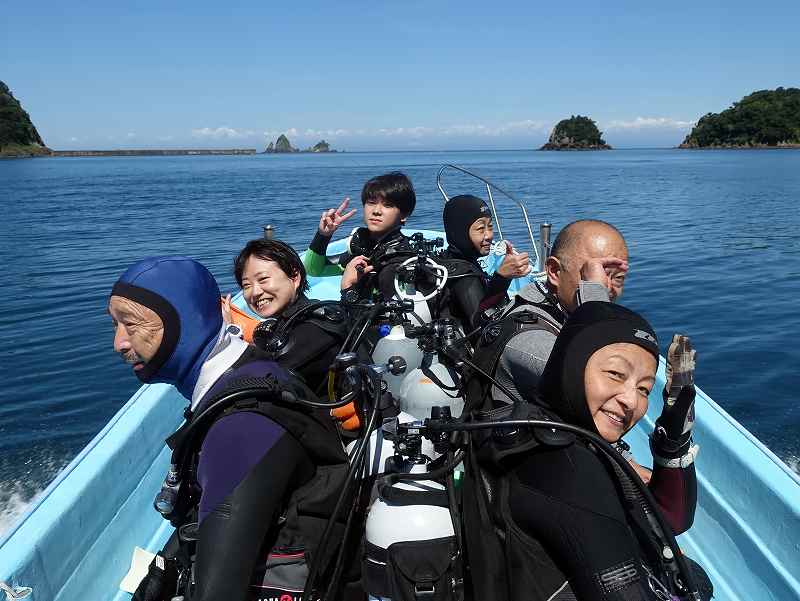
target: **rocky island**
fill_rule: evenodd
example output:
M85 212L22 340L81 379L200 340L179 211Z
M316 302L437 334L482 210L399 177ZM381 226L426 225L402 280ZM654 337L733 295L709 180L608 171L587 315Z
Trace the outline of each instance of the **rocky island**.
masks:
M679 147L692 149L713 148L800 148L800 88L779 88L772 90L764 90L753 92L720 113L709 113L702 117Z
M27 113L5 83L0 80L0 157L24 157L49 156L52 152L47 148Z
M595 122L587 116L573 115L569 119L565 119L556 124L547 143L542 146L539 150L609 150L613 148L602 139L602 133L598 129Z
M281 153L336 153L337 151L330 148L330 146L326 141L322 140L313 146L303 150L297 149L292 146L286 135L281 134L274 143L270 142L265 151L266 154Z

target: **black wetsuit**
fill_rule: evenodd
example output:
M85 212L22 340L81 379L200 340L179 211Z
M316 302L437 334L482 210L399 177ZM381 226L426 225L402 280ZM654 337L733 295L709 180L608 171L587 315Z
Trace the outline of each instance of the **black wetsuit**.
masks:
M647 563L639 538L630 523L614 479L606 462L582 444L577 443L565 449L541 450L528 454L510 478L509 503L513 519L520 528L540 542L560 571L565 574L573 593L580 599L629 600L654 599L640 566ZM604 578L613 579L618 589L613 591L603 586Z
M448 268L449 274L444 290L432 300L432 314L436 317L451 317L457 319L467 333L482 325L480 317L482 312L502 304L507 298L507 293L511 280L496 273L489 277L482 269L476 260L468 259L452 246L440 254L437 260Z

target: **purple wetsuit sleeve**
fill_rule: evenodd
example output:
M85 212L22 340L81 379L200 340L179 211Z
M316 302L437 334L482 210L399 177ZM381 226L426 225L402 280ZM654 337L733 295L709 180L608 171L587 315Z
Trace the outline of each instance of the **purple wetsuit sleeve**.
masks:
M218 420L209 430L202 445L198 470L198 482L203 490L199 505L199 519L201 523L216 506L225 499L280 439L286 432L280 425L260 414L245 412L238 412Z
M685 468L671 468L655 465L653 474L648 486L664 515L676 534L680 534L688 530L692 525L695 513L697 497L697 487L695 466L692 464Z

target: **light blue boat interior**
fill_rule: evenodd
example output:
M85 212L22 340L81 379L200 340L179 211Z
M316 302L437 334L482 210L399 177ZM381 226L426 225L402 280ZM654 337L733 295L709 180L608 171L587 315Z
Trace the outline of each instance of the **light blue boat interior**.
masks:
M17 525L0 542L0 580L14 586L32 586L31 601L130 600L117 586L128 570L134 546L158 551L172 529L151 506L166 472L169 456L163 440L180 425L186 401L170 385L143 385L107 425L53 481ZM800 478L705 394L699 391L696 404L697 417L695 438L702 448L698 458L699 504L693 528L679 539L684 552L705 566L715 586L715 598L724 601L787 601L800 599ZM660 391L664 383L664 362L662 358L648 414L627 437L635 455L642 463L650 463L647 437L661 408ZM339 278L311 278L312 298L339 298ZM332 253L343 251L342 241L330 245ZM490 257L487 268L492 271L501 258ZM513 292L528 281L514 282ZM240 294L235 302L244 307ZM443 234L425 231L426 236Z

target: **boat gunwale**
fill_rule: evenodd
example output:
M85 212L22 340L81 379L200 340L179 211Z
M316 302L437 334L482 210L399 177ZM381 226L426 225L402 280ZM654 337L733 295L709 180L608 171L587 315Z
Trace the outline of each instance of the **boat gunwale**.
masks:
M31 503L12 527L0 537L0 549L6 544L31 516L53 493L56 488L75 470L89 453L100 444L118 422L132 409L136 402L147 390L152 385L144 384L138 388L128 400L112 417L106 424L55 477L42 492L35 496L35 501Z

